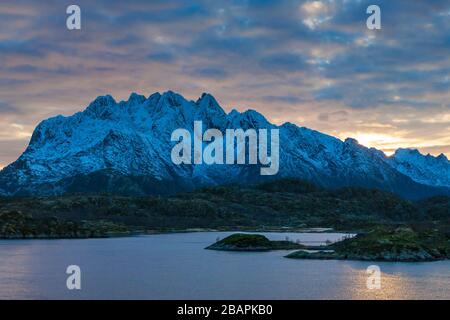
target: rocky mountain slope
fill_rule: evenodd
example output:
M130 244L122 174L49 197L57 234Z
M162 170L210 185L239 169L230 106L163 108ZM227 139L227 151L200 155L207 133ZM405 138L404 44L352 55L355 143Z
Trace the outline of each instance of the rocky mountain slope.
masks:
M250 110L241 113L235 110L227 114L210 94L204 94L196 101L188 101L180 95L170 91L163 94L157 93L147 97L133 93L127 101L116 102L110 95L97 97L85 110L68 117L58 116L44 121L38 125L33 134L29 146L19 159L0 172L0 195L55 195L71 192L107 192L132 195L165 194L206 186L234 183L247 184L285 177L292 177L306 179L324 187L357 186L387 190L412 199L444 194L450 194L449 161L443 157L436 158L420 155L404 156L405 151L400 150L391 158L387 157L380 151L360 145L353 138L343 141L316 131L289 123L278 126L271 124L258 112ZM171 159L171 151L175 143L170 140L174 129L185 128L192 132L194 121L201 121L205 128L216 128L223 132L228 128L280 129L280 169L276 176L261 176L257 165L175 165Z
M416 149L398 149L392 157L387 160L394 168L413 179L413 180L423 184L430 185L447 187L450 186L450 162L444 154L442 154L437 157L429 155L423 155Z

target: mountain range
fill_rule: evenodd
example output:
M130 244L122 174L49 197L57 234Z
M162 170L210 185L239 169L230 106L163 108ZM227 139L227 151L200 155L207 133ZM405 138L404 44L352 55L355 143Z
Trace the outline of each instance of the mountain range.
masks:
M378 150L360 145L356 140L349 138L344 141L322 133L290 123L278 126L271 123L262 115L254 110L225 112L212 95L203 93L197 101L189 101L179 94L169 91L162 94L156 92L148 97L132 93L127 101L116 102L110 95L97 97L85 110L68 117L58 116L42 121L34 131L27 149L18 159L0 172L0 196L45 196L69 193L111 193L132 195L169 194L213 185L234 184L249 184L286 177L300 178L324 187L356 186L386 190L409 199L418 199L438 195L450 195L450 162L443 154L437 157L420 154L416 149L399 149L390 157ZM279 129L280 139L280 161L278 174L274 176L260 176L258 165L175 165L171 159L171 150L175 143L171 139L172 132L180 127L193 131L194 121L202 121L205 128L216 128L223 132L227 129Z

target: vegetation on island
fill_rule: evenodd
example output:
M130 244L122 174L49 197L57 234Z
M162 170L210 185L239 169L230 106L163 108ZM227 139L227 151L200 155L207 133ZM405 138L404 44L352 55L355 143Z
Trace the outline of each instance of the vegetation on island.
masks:
M237 233L229 236L207 247L206 249L214 250L233 251L257 251L280 250L291 250L304 248L304 246L287 240L279 241L271 241L266 237L262 235L254 234L247 234Z
M355 260L378 261L396 261L401 262L430 261L446 259L450 259L450 233L448 228L437 227L435 228L424 227L423 225L415 226L411 226L391 227L381 226L374 229L369 232L358 234L356 237L347 239L324 247L319 250L313 252L300 250L287 255L288 258L305 259L340 259Z

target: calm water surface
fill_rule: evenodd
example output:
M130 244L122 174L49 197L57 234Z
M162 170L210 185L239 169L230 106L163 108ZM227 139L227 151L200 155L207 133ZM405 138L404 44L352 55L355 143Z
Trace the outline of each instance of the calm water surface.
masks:
M0 241L0 299L207 299L450 299L450 261L422 263L378 263L382 272L382 290L370 290L366 288L366 268L373 263L349 261L294 260L282 257L291 251L259 252L223 252L202 249L215 241L218 237L223 238L232 233L226 232L206 232L156 235L123 238L76 240L22 240ZM343 234L329 233L316 234L298 233L263 233L272 240L283 240L287 236L292 240L318 244L327 240L336 241ZM82 290L69 291L66 287L66 269L68 265L79 265L82 272Z

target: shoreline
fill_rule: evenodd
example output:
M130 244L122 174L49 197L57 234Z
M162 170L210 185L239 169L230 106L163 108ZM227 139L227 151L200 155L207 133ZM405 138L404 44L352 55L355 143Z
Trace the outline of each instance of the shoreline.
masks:
M157 234L180 233L208 232L241 232L250 233L254 232L259 233L320 233L332 233L353 234L360 233L355 231L342 231L331 228L291 228L293 229L285 228L279 228L275 227L271 228L234 228L232 227L228 228L222 227L224 228L188 228L184 229L162 230L148 230L143 233L146 234Z
M93 239L123 238L150 235L168 234L187 233L210 232L231 232L254 233L332 233L353 234L357 234L356 232L348 231L338 231L331 228L304 228L300 229L274 228L267 229L263 228L242 229L238 228L220 228L216 229L212 228L187 228L185 229L159 230L157 229L141 230L139 229L126 232L113 232L102 235L94 236L58 236L48 235L24 236L10 236L8 237L0 236L0 241L5 240L70 240Z
M276 229L278 228L268 229L239 230L233 229L191 228L186 229L172 230L138 230L126 232L112 232L108 234L95 236L64 237L43 235L20 237L0 237L0 244L2 240L75 240L123 238L156 235L184 233L217 232L246 233L244 234L259 233L325 233L337 233L358 235L354 232L340 232L330 228ZM367 252L356 254L336 252L333 248L333 244L345 244L346 240L344 239L335 242L329 246L315 246L303 245L303 248L288 248L295 251L283 257L290 259L307 260L335 260L350 261L397 262L405 263L414 262L430 262L450 260L450 257L423 255L418 255L409 251L408 254L402 256L397 254L386 257L371 254ZM222 251L235 251L248 252L278 250L274 248L239 248L239 251L235 248L214 248L214 244L204 248ZM278 241L270 241L274 243Z
M371 262L375 262L398 263L419 263L423 262L423 263L443 261L450 261L450 258L423 259L407 259L403 260L399 259L395 259L389 260L377 258L352 257L348 257L334 256L332 255L320 257L315 256L293 257L286 254L285 258L295 260L313 260L328 261L332 260L339 261L350 261Z

